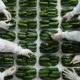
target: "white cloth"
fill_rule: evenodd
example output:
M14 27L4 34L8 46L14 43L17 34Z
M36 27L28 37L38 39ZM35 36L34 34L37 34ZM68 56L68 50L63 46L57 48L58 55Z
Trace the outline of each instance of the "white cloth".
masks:
M67 32L62 32L62 38L67 38L65 39L76 41L80 42L80 31L75 31L69 32L65 31Z
M77 80L80 80L80 77L77 77Z
M6 8L6 7L2 0L0 0L0 11L2 11L2 9Z
M73 11L70 12L72 16L73 16L80 13L80 1L75 8L74 7Z
M0 52L10 52L19 54L23 54L24 52L24 50L19 46L15 43L13 43L11 42L0 38Z
M0 71L0 80L4 80L5 75L6 76L5 72L3 72L1 73Z

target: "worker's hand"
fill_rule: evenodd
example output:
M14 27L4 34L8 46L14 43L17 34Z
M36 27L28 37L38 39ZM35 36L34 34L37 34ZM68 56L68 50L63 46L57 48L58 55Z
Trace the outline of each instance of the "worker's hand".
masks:
M80 55L76 55L73 59L70 64L73 64L80 63Z
M54 34L53 36L51 36L53 40L61 40L62 38L62 33L58 33Z
M27 49L21 49L23 50L22 53L23 51L22 55L27 56L29 59L30 57L31 56L34 54L31 50Z
M16 71L16 66L14 66L10 68L4 71L4 72L6 75L7 76L13 75Z
M78 76L74 69L72 70L74 71L71 71L67 69L66 68L63 72L63 74L67 79L72 80L77 80Z
M9 29L9 26L13 26L11 25L13 24L7 23L4 21L0 21L0 28L2 28L6 30Z
M67 13L64 15L62 19L67 21L65 22L68 22L72 17L70 13L71 12Z
M9 21L11 21L11 17L12 19L10 12L5 9L2 10L2 11L5 15L7 19L6 22Z

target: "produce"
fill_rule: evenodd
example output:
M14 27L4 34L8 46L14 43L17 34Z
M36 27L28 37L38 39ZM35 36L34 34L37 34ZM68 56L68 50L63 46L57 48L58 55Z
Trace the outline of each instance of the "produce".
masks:
M58 51L59 47L58 43L59 44L57 41L49 41L47 42L42 42L40 46L40 52L45 53L54 53Z
M25 67L19 67L17 72L16 73L16 77L20 78L24 80L31 80L35 78L36 76L36 69L35 68Z
M43 68L41 69L40 69L39 73L39 77L43 80L50 80L55 79L55 80L59 78L60 78L60 73L58 69L59 68Z
M18 56L16 61L18 65L24 65L22 66L30 65L34 65L36 62L36 56L34 55L29 58L28 58L25 56L20 55Z
M56 66L57 65L59 61L59 57L55 55L44 55L40 57L39 60L39 64L42 66Z

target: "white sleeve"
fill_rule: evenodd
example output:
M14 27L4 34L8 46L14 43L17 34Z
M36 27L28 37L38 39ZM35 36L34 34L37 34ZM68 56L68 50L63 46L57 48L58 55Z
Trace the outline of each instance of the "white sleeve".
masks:
M5 40L0 38L0 52L10 52L18 54L23 54L24 52L24 51L21 46L19 46L15 43Z
M0 11L2 11L2 9L6 8L6 7L2 0L0 0Z
M6 76L5 72L3 72L1 73L0 71L0 80L4 80L5 75Z
M80 80L80 77L77 77L77 80Z
M67 38L65 39L76 41L80 42L80 31L75 31L69 32L65 31L67 32L62 32L62 38Z
M80 1L75 8L74 7L73 11L70 12L72 16L73 16L80 13Z

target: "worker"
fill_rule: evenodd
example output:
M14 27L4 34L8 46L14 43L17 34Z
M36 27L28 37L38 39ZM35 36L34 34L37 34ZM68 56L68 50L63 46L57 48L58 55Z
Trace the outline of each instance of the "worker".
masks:
M0 28L2 28L6 30L10 27L8 26L12 26L12 24L8 23L5 22L11 21L11 17L12 19L10 12L6 10L6 7L2 0L0 0L0 12L4 13L5 17L6 15L7 20L1 21L0 22Z
M60 40L64 38L67 38L65 39L70 40L80 42L80 31L74 31L70 32L66 31L64 32L59 32L51 36L52 38L52 39L56 40ZM75 8L74 7L73 11L69 12L63 16L63 21L65 19L67 23L74 15L75 15L80 13L80 1ZM70 80L80 80L80 78L75 71L74 69L72 73L70 70L66 69L63 71L66 78ZM80 63L80 55L76 55L73 59L70 64L73 64ZM77 18L80 20L80 17Z
M6 71L0 72L0 80L4 80L4 77L10 76L14 74L16 71L16 66L12 66L11 68L4 70Z

